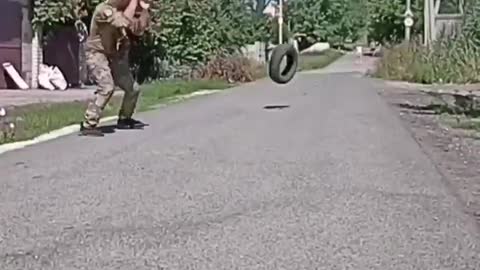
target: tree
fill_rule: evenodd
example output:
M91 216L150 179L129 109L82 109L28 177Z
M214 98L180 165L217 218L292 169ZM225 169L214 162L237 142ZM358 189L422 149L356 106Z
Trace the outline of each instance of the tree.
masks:
M397 43L404 39L405 27L403 23L404 18L404 14L406 10L406 0L367 0L368 22L368 33L369 39L383 43ZM415 23L412 29L412 35L415 35L419 33L423 33L423 0L412 0L412 9L415 19Z
M357 39L365 26L366 20L364 15L365 6L361 0L297 0L289 2L289 12L291 31L295 33L302 33L306 35L307 39L310 43L319 42L330 42L334 44L341 44L348 39L353 40Z

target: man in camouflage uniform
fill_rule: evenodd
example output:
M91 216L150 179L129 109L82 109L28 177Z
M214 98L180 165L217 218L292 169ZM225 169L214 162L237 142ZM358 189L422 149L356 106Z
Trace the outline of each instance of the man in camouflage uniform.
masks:
M108 0L96 7L92 19L89 36L86 43L86 59L87 65L97 86L94 101L89 104L85 113L85 120L81 124L81 134L93 136L104 136L103 132L97 128L102 112L112 96L116 85L124 91L124 95L116 128L124 129L143 128L145 124L132 118L139 95L139 86L134 80L129 68L128 54L131 45L130 36L142 36L149 23L148 3L143 0Z

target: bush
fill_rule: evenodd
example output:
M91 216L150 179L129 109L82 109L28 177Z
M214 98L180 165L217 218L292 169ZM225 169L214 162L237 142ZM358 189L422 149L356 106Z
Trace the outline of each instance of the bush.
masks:
M403 44L390 48L385 49L384 54L377 67L376 76L381 78L388 79L430 84L435 83L473 83L480 82L480 50L471 39L463 38L456 39L443 39L435 44L429 49L421 45L420 42L414 42L410 44Z
M223 80L230 83L245 82L250 82L263 77L267 74L265 71L266 67L262 64L251 59L241 56L234 56L222 54L218 54L210 59L206 64L194 69L192 77L193 79L216 80Z
M172 0L165 0L158 4L158 8L153 10L154 24L153 29L143 38L138 50L137 57L132 57L132 63L134 67L141 68L141 75L151 80L160 78L162 74L158 63L167 62L170 67L174 68L178 67L183 70L187 67L191 67L206 62L219 50L232 54L237 53L244 45L253 43L258 40L262 39L266 23L258 18L254 10L249 9L243 0L186 0L182 1Z
M386 49L383 57L378 64L376 75L381 78L431 84L432 83L475 83L480 82L480 30L479 32L480 21L479 17L480 11L480 0L472 0L467 2L466 14L461 34L456 37L441 37L435 42L431 48L425 48L419 41L408 44L404 44ZM452 5L445 7L452 9Z
M406 0L367 0L368 26L368 36L370 40L379 42L384 44L387 43L398 43L404 39L405 27L403 23L405 10L406 10ZM423 32L423 14L424 0L412 0L412 11L416 22L412 28L411 36L415 36Z
M347 39L354 40L358 39L359 35L365 27L366 22L365 10L364 12L365 5L363 1L355 0L298 0L296 1L289 1L288 6L288 23L291 27L292 33L301 33L306 35L306 42L312 44L319 42L329 42L335 45L344 43Z

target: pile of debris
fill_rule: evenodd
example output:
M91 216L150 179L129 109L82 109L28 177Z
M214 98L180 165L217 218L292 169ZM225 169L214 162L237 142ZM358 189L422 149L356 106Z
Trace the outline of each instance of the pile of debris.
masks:
M68 84L63 74L58 67L52 66L48 66L44 64L41 64L39 68L39 72L38 81L40 87L53 91L54 90L60 90L64 91L68 88Z
M38 81L40 88L47 89L52 91L56 90L60 90L65 91L68 87L68 82L59 68L55 66L49 66L44 64L40 64L39 69ZM29 86L10 62L6 62L2 64L4 69L19 89L26 90L30 88Z

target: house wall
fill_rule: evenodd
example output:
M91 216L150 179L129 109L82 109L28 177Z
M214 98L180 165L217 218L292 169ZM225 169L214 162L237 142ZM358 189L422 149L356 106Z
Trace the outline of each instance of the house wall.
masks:
M21 58L22 56L21 73L23 78L30 87L32 87L32 43L33 33L31 21L33 10L32 12L33 7L31 5L31 1L27 0L22 0L22 37Z
M34 30L32 26L33 7L30 0L0 0L0 24L2 29L0 31L0 64L4 62L11 62L28 85L32 88L38 88L38 81L39 67L41 63L58 66L64 74L70 86L78 86L84 79L80 78L79 57L79 46L75 31L70 27L66 27L57 33L51 41L44 46L42 43L42 32ZM0 65L0 89L13 88L17 88Z
M0 28L1 26L0 35L0 64L7 62L11 63L16 70L21 74L22 72L22 23L23 17L22 8L25 0L0 0ZM15 88L15 85L3 68L4 67L0 67L0 89L11 88Z

